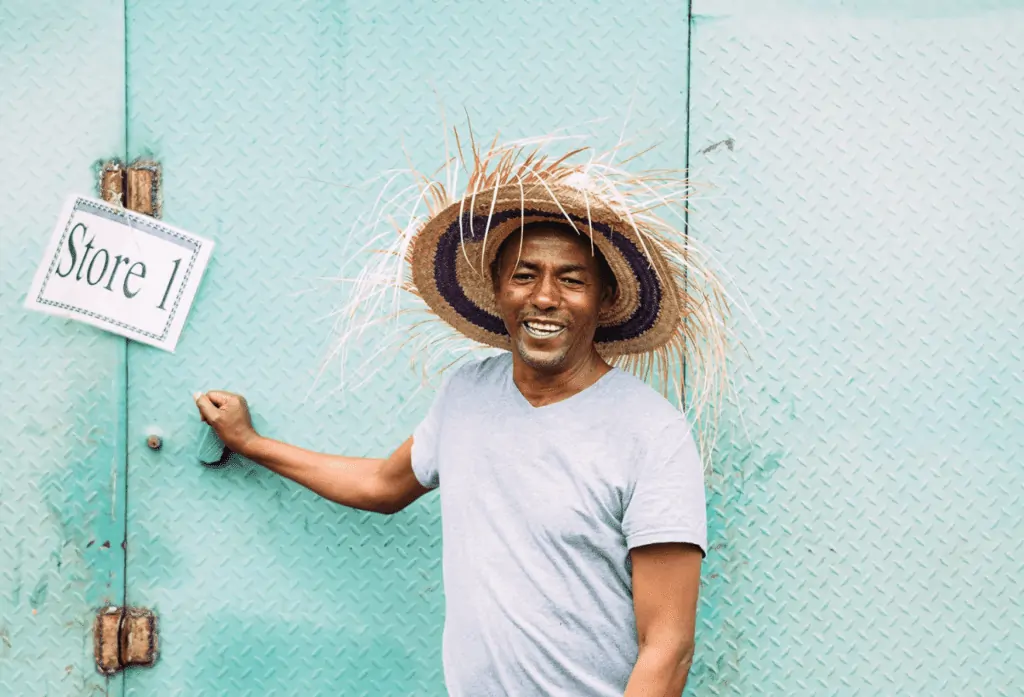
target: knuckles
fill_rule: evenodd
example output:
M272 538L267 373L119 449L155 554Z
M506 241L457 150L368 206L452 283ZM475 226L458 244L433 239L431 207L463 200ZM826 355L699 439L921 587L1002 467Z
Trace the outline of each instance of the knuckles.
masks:
M223 393L223 400L219 406L215 405L209 412L204 414L202 409L200 410L202 419L212 427L223 427L240 418L244 418L248 411L248 405L246 399L241 395L230 393Z

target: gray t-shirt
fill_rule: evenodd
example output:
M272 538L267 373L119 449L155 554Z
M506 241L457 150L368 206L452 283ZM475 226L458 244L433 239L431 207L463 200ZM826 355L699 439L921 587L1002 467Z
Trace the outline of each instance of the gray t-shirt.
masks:
M512 355L507 353L461 366L447 374L428 414L414 432L412 467L423 486L440 488L446 616L443 644L444 675L452 697L517 696L622 696L638 653L628 549L652 543L687 542L706 550L706 512L702 466L685 417L649 386L625 371L614 369L590 387L562 401L538 408L531 406L512 381Z

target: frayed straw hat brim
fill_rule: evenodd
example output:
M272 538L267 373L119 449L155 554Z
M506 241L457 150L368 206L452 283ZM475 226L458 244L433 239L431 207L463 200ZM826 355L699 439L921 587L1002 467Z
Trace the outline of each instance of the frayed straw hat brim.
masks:
M334 350L348 375L356 375L362 385L387 364L379 359L390 349L407 351L426 376L439 374L482 348L513 349L494 300L491 265L502 243L529 223L549 221L570 225L600 251L616 278L618 292L614 305L600 315L594 346L610 363L635 375L681 406L688 391L687 409L700 419L706 407L716 405L728 383L726 368L728 297L712 268L710 254L679 228L692 187L684 172L672 169L625 170L638 155L616 160L622 145L600 154L585 147L562 148L572 138L553 135L499 143L497 137L484 149L471 137L467 151L456 132L454 155L446 146L444 164L430 176L410 168L390 175L364 220L369 220L365 250L379 252L367 258L338 314L340 327ZM359 348L370 330L384 330L366 354ZM390 187L406 171L414 181L395 190Z

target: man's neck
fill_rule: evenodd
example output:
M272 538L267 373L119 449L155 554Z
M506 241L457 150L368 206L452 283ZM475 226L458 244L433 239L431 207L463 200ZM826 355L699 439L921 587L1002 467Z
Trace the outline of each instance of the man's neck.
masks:
M613 368L594 350L585 359L557 372L542 371L531 367L513 352L513 380L524 398L536 407L548 405L568 398L586 389L598 381L603 376Z

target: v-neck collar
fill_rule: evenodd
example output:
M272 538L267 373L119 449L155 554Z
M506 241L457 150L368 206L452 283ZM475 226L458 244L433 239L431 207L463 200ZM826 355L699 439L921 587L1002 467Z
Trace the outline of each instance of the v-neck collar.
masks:
M514 380L513 373L513 362L509 353L509 358L505 372L506 389L511 393L513 400L530 414L539 415L558 411L576 402L602 390L606 384L610 382L614 373L620 369L612 365L611 369L586 388L558 401L540 406L533 405L523 394Z

